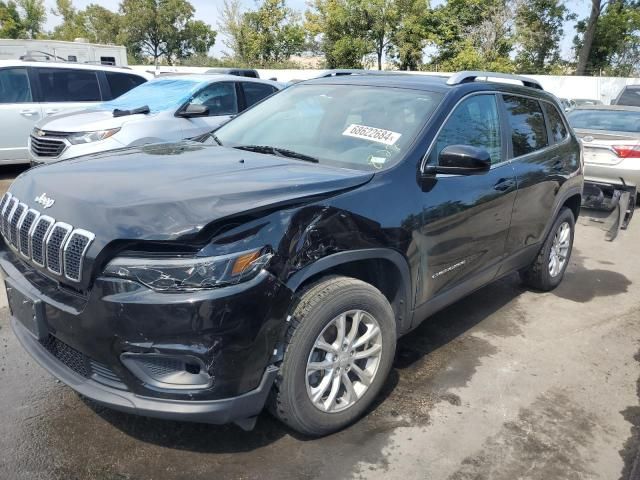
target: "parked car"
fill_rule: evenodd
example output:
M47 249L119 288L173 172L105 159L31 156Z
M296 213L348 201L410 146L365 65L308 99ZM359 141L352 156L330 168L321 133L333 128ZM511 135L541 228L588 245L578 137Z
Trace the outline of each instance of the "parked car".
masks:
M132 90L117 99L88 109L46 119L38 123L29 140L31 161L34 165L132 146L161 142L171 142L200 135L222 124L238 113L281 89L282 85L274 82L224 75L181 75L153 80Z
M626 85L620 92L616 98L612 103L613 105L630 106L640 107L640 85Z
M586 106L601 105L604 103L600 100L592 99L572 99L569 101L573 102L574 107L579 106Z
M208 136L214 145L192 142L151 145L84 157L31 169L16 179L0 202L0 227L6 243L0 261L7 288L12 327L25 349L48 371L86 397L113 408L146 416L214 423L234 422L249 429L266 403L274 415L295 430L310 435L325 435L347 426L366 412L384 385L393 361L397 338L417 327L427 316L498 278L519 270L525 283L545 292L558 286L569 263L583 186L580 146L554 97L533 80L491 72L491 78L511 81L473 81L488 72L463 72L448 78L377 74L322 78L296 84L241 114Z
M617 106L602 106L578 107L568 115L568 119L577 136L581 139L584 151L585 175L590 187L587 191L589 195L589 206L595 201L602 203L603 195L617 199L624 193L628 193L628 200L624 201L623 216L620 227L625 229L633 216L638 197L637 189L640 184L640 107ZM609 207L608 200L604 205Z
M568 112L572 110L576 106L574 101L570 99L564 98L559 98L560 105L562 106L565 112Z
M204 73L209 74L222 74L238 76L252 78L260 78L258 71L254 69L232 68L211 68Z
M151 77L147 75L116 67L56 62L29 62L17 60L0 60L0 164L16 164L29 162L27 140L36 123L52 115L86 107L105 100L110 100L145 82Z

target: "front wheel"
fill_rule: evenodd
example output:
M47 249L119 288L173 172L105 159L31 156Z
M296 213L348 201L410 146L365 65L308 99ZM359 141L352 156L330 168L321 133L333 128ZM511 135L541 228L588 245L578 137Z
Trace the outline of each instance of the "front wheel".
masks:
M279 419L300 433L316 436L329 434L351 424L364 413L381 389L392 365L396 343L395 319L390 304L380 291L365 282L347 277L328 277L304 290L293 311L290 330L287 335L287 344L280 371L269 402L270 411Z
M538 255L532 264L526 269L520 272L523 283L538 290L549 291L557 287L562 280L570 259L574 240L575 222L573 213L569 208L563 207L558 215Z

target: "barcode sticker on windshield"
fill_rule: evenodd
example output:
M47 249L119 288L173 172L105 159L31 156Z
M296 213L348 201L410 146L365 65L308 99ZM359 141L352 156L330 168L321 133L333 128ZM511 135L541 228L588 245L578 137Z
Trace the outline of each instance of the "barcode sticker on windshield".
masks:
M401 136L402 134L395 132L377 128L354 124L350 124L343 133L344 136L348 136L372 141L388 145L394 145Z

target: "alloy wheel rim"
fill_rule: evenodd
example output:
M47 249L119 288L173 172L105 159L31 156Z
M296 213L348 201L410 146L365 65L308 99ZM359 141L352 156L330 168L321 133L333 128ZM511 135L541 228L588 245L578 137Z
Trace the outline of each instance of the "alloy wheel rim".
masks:
M382 351L382 334L378 321L370 314L362 310L350 310L332 319L318 336L312 348L307 362L305 376L307 393L313 405L320 410L327 413L334 413L346 410L356 403L368 390L376 376L380 363Z
M563 222L558 228L555 234L551 249L548 267L550 275L554 277L558 276L562 271L566 263L570 248L571 234L571 228L568 222Z

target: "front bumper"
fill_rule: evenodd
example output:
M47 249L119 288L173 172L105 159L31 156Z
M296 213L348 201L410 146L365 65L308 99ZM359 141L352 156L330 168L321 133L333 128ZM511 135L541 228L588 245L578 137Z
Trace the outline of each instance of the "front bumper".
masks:
M284 330L290 292L266 272L245 284L194 294L160 294L128 281L97 279L86 299L68 292L5 250L0 253L0 271L8 286L27 298L34 299L43 310L42 333L36 337L12 312L11 325L20 343L39 364L57 378L81 394L99 403L117 410L153 417L218 424L232 422L247 425L246 419L257 415L263 407L277 372L276 361ZM121 360L123 352L141 354L187 355L200 360L213 380L207 388L175 390L150 385L127 368Z
M131 392L110 387L93 380L81 376L65 366L46 350L13 316L11 326L20 343L36 362L52 375L80 394L100 404L116 410L134 414L170 420L187 421L216 424L223 424L250 418L259 414L263 408L278 370L275 366L268 366L257 388L236 397L207 401L195 401L154 398L137 395Z

